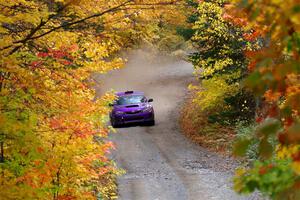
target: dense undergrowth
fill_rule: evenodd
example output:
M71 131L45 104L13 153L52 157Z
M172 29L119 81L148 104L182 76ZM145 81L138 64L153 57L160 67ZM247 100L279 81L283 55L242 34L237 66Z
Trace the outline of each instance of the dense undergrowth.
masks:
M126 61L118 56L124 51L145 44L157 47L164 55L172 53L176 56L186 56L182 49L191 53L189 59L195 67L196 84L190 85L193 95L183 110L181 124L186 133L200 144L228 154L234 137L233 155L246 157L249 162L247 167L238 171L235 180L235 190L240 193L248 193L258 190L274 199L300 199L300 121L299 117L300 107L300 9L298 0L250 0L246 1L234 0L178 0L117 0L113 1L95 0L48 0L43 1L25 0L0 1L0 113L0 183L1 197L8 199L111 199L116 198L115 176L122 172L106 156L115 146L105 139L110 130L106 125L107 116L110 111L109 104L114 98L114 94L108 93L96 99L93 88L98 82L91 77L91 73L104 73L122 67Z
M189 86L194 96L187 103L182 112L181 125L186 134L200 144L222 152L228 152L231 148L233 155L245 157L247 166L238 170L234 180L236 192L247 194L259 190L265 195L274 199L299 199L300 166L299 125L300 96L299 61L300 46L299 33L299 4L295 1L239 1L211 0L198 1L188 0L189 5L195 8L194 13L190 16L193 35L189 37L195 48L195 52L190 56L190 60L195 66L195 76L200 83Z
M223 154L230 155L231 151L232 142L235 136L234 128L216 123L212 123L208 121L207 117L209 113L213 113L213 111L199 112L199 107L197 103L193 102L193 96L191 95L189 99L187 99L181 111L180 124L181 128L186 136L191 139L198 144L209 149L213 151L219 152Z
M12 1L0 0L0 163L0 183L1 199L51 199L55 200L80 199L117 199L117 188L115 177L123 173L109 157L109 152L116 147L106 139L111 129L107 124L107 116L110 111L109 103L115 99L114 93L108 92L95 99L96 90L94 86L100 83L90 75L96 73L104 74L109 71L121 68L127 61L121 58L120 53L144 43L161 43L163 47L169 40L163 40L164 35L160 32L162 24L172 24L171 20L174 13L181 17L175 8L181 8L181 1L163 0L144 0L140 1L126 0L105 1L101 0L49 0L45 1L25 0L16 0Z
M250 91L245 89L242 82L249 72L247 66L248 62L243 52L248 49L255 48L256 42L250 43L243 38L244 30L223 19L223 11L222 6L225 1L205 1L200 4L190 4L196 8L192 19L194 19L192 29L194 33L190 39L193 43L194 47L196 51L190 55L190 61L194 64L195 70L195 77L199 80L200 84L191 84L189 87L193 94L192 100L188 101L182 113L182 127L188 135L198 142L214 149L229 152L235 135L235 125L243 121L250 123L254 120L256 105L254 96Z

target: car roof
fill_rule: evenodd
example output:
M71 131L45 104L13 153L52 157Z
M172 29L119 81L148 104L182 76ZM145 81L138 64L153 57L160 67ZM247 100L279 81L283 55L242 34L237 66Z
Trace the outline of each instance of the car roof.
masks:
M117 92L116 95L119 96L126 96L129 95L127 96L134 95L144 95L144 92L136 91L126 91L124 92Z

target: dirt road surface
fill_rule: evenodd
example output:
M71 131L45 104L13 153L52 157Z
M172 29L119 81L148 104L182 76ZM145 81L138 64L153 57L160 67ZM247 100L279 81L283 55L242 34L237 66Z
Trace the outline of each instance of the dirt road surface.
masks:
M187 86L193 79L192 73L193 71L191 64L183 61L162 61L157 57L149 57L140 51L132 54L129 58L129 62L125 68L105 75L99 75L98 79L104 82L99 93L112 88L117 91L136 90L145 92L148 97L154 99L153 105L155 110L156 118L156 125L152 127L146 126L132 126L117 129L118 133L110 135L110 139L116 144L117 148L112 156L121 168L125 169L127 173L118 179L119 189L119 199L124 200L225 200L248 199L257 199L254 197L242 197L237 195L231 188L232 171L236 166L232 160L228 158L223 158L200 147L185 138L179 129L178 122L180 107L187 93Z

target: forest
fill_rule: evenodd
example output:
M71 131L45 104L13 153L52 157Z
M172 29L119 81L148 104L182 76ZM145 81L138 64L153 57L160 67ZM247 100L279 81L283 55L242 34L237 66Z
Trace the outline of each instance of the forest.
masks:
M0 183L1 199L47 199L60 200L83 199L118 199L118 185L115 179L125 173L110 157L110 152L116 148L115 144L109 140L109 133L117 131L108 124L108 116L112 109L110 105L116 98L114 91L108 91L100 97L96 96L95 87L101 87L101 83L94 78L93 74L105 74L126 67L127 59L123 57L124 52L145 47L156 49L160 55L186 60L194 66L194 82L188 86L190 97L182 108L181 116L179 122L183 132L195 142L208 149L235 157L241 163L233 178L234 190L240 194L249 194L257 191L270 199L289 200L300 199L300 58L300 3L294 0L110 0L0 0Z

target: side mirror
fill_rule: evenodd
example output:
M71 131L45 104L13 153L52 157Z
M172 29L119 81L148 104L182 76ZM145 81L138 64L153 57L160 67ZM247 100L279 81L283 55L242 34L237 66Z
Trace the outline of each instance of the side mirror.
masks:
M149 102L153 102L153 99L152 98L147 101Z

